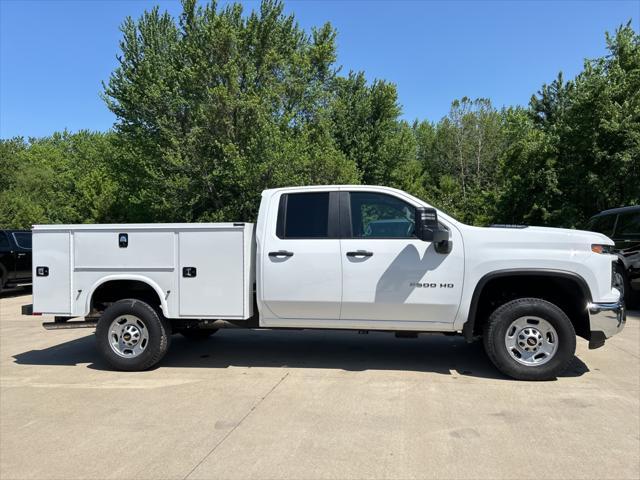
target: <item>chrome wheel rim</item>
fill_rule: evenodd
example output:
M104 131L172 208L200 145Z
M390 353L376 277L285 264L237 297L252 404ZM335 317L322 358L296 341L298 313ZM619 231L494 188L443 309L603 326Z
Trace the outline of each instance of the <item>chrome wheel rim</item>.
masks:
M124 358L135 358L142 354L146 348L149 342L149 332L144 322L139 318L133 315L122 315L113 320L109 328L109 342L112 349L116 354Z
M537 366L545 364L555 356L558 348L558 336L554 327L546 320L540 317L530 316L516 318L509 326L505 335L505 345L510 356L519 363L526 366Z

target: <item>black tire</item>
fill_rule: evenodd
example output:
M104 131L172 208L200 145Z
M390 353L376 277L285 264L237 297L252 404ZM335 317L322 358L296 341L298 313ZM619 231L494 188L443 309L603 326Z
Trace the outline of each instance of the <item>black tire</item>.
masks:
M208 339L212 335L217 332L217 329L208 329L193 328L189 329L181 329L176 332L179 333L186 338L192 341L202 341Z
M624 300L627 305L633 305L633 300L632 296L633 294L628 276L624 267L621 263L615 263L613 267L613 273L614 277L613 282L616 289L620 290L621 296Z
M493 312L484 326L483 341L486 353L497 368L506 375L516 379L537 381L554 379L566 369L574 358L576 346L576 335L573 325L565 313L557 306L547 301L537 298L520 298L509 302L499 307ZM538 365L523 365L513 358L507 347L505 340L507 331L514 321L526 316L539 317L548 322L555 330L557 334L555 354L545 363Z
M96 330L96 339L98 349L105 360L116 369L126 371L139 371L149 369L158 363L164 356L169 348L171 335L171 326L169 321L161 315L148 304L140 300L134 299L123 299L114 303L106 309L98 322ZM109 332L112 322L123 315L129 315L137 317L142 323L140 330L147 329L147 337L144 350L137 356L126 358L115 352L111 345L111 340Z

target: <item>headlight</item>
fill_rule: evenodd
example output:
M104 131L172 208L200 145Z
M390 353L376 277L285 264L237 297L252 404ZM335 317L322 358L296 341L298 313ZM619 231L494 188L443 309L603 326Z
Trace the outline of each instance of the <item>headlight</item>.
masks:
M615 248L611 245L593 244L592 243L591 248L592 252L600 254L612 254L613 252L613 248Z

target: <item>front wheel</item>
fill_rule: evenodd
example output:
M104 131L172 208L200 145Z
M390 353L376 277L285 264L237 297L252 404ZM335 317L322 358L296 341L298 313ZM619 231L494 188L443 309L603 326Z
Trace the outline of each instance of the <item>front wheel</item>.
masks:
M513 378L523 380L547 380L555 378L566 369L574 357L576 346L576 335L571 321L559 307L545 300L536 298L521 298L509 302L501 306L494 311L485 325L483 339L485 350L496 367L503 373Z
M97 324L96 333L97 346L103 357L116 369L128 371L139 371L148 369L157 364L167 352L169 345L171 333L171 327L168 321L148 304L136 299L118 300L106 309Z

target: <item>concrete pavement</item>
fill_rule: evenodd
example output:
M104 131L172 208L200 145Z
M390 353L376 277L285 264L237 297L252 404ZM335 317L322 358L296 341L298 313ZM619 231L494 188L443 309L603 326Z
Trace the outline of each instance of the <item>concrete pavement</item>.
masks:
M555 382L531 383L509 380L498 373L484 355L480 345L467 345L461 338L437 336L401 339L382 333L267 331L225 330L198 344L175 336L169 353L159 368L143 373L112 372L96 353L92 330L44 331L41 318L20 316L20 305L31 302L29 295L0 297L0 479L161 478L179 479L232 478L244 479L479 478L625 478L640 478L640 316L631 316L624 331L599 350L588 351L586 341L579 339L577 356L570 370Z

